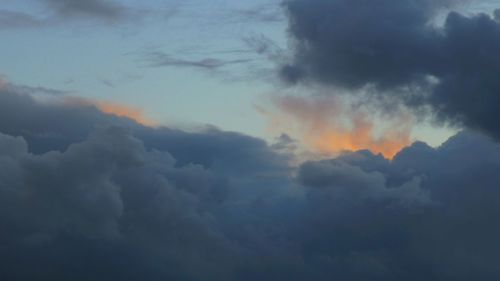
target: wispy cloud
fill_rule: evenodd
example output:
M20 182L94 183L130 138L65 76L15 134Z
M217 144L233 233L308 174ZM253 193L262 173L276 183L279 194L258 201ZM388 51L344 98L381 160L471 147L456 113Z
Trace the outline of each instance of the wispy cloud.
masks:
M63 90L49 88L38 86L35 87L23 85L11 85L12 88L21 93L34 94L54 95L55 96L72 94L75 91Z
M0 9L0 29L17 28L23 28L39 26L45 25L47 21L43 18L37 17L37 16L22 12Z
M40 86L35 86L16 84L10 82L7 77L0 75L0 90L7 90L14 91L21 94L37 95L62 96L70 94L75 93L74 91L57 89Z
M120 1L88 0L36 0L43 7L40 11L34 12L29 12L14 10L0 9L0 29L19 28L29 28L61 25L63 23L77 21L95 21L107 24L130 23L136 24L146 19L157 19L162 20L169 19L177 13L177 3L169 3L160 7L153 7L146 5L128 5Z
M277 22L281 22L286 19L283 11L279 4L275 3L269 3L257 6L245 9L235 10L234 17L242 21L251 21L269 23Z
M149 67L186 67L203 69L208 70L216 70L226 66L233 65L249 63L253 59L240 58L242 59L227 59L208 57L199 59L191 58L183 58L175 57L165 53L161 52L153 52L146 54L144 59Z
M94 17L110 20L118 19L124 16L128 13L129 8L119 3L114 1L92 0L43 0L47 5L54 10L57 15L61 17L89 16Z

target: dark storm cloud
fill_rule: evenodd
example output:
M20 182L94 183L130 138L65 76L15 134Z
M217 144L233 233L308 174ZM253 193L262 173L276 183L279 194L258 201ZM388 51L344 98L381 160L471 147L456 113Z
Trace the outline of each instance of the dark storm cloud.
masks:
M261 140L234 133L227 133L214 129L191 133L165 128L149 128L136 123L129 119L104 114L92 106L54 103L41 103L26 95L4 90L0 93L3 121L0 125L0 199L2 207L0 238L2 250L0 276L2 280L38 279L43 280L131 278L135 280L231 280L238 268L252 253L251 249L243 248L237 240L242 234L239 225L263 224L265 219L257 219L250 210L271 202L277 193L289 184L286 157L277 154ZM36 154L29 153L33 146L39 150ZM33 266L24 266L31 261L37 264Z
M296 44L294 61L285 69L300 74L300 79L309 77L327 83L336 83L349 87L360 87L372 82L380 87L388 87L402 84L426 74L427 69L433 65L434 52L439 51L438 33L428 25L437 10L444 1L407 0L399 1L389 0L375 1L357 0L353 1L341 0L328 1L322 0L305 1L295 0L283 2L289 17L289 31ZM293 76L285 76L292 80Z
M207 166L226 165L233 158L247 159L238 164L230 165L226 168L234 170L243 170L253 165L260 166L263 172L270 165L276 165L280 162L279 157L273 160L264 155L272 152L266 145L264 141L235 133L223 132L215 128L206 128L198 132L186 132L178 129L162 127L154 128L143 126L130 119L103 113L96 107L90 104L55 102L39 102L26 93L18 93L10 89L0 90L0 132L16 136L23 136L30 144L30 151L36 153L43 153L53 150L63 151L72 143L84 140L93 131L99 128L113 126L128 128L143 141L148 149L171 150L176 159L184 164L193 162Z
M41 155L28 154L24 140L2 135L2 146L17 148L1 155L2 176L1 180L2 218L2 251L5 256L0 257L4 266L0 274L3 280L37 279L42 280L63 280L68 278L78 280L108 278L112 280L129 272L134 279L145 273L150 275L142 276L148 281L177 275L177 281L200 273L189 273L188 266L198 263L212 263L207 255L217 256L217 262L223 262L217 251L225 252L225 242L211 225L216 223L209 215L206 208L215 208L224 197L225 182L199 166L192 165L181 168L174 168L175 160L167 153L153 152L147 153L141 143L121 129L111 128L93 134L84 142L73 144L64 152L52 152ZM18 271L13 270L20 264L25 264L30 259L37 260L37 266L30 266ZM144 263L164 263L167 266L151 265L149 269L146 265L135 264L145 255ZM36 251L44 249L43 259L38 260ZM210 247L221 248L211 252ZM122 270L121 266L135 268ZM61 255L60 250L71 256ZM109 259L117 259L109 263L105 261Z
M497 107L500 103L500 84L495 74L500 71L500 23L485 14L466 16L451 11L447 16L443 26L435 26L435 17L441 11L447 9L456 1L394 0L373 1L361 0L350 1L344 0L327 1L323 0L290 0L283 3L289 18L289 31L294 44L293 59L281 68L281 75L290 82L306 81L310 80L351 89L361 89L365 87L375 87L377 95L401 101L415 108L430 105L439 120L467 126L487 132L499 140L500 128L494 120L499 119Z
M20 94L4 88L0 93L0 267L0 280L286 280L416 280L446 281L467 280L497 280L500 276L498 267L500 224L494 219L500 215L500 174L500 146L487 137L469 132L460 133L436 149L418 142L402 151L391 161L367 151L344 154L335 159L306 162L297 169L288 166L289 154L293 151L294 141L284 134L273 147L258 139L210 128L195 133L162 127L152 128L138 124L132 120L103 113L91 105L39 101L26 94ZM296 173L296 180L289 176Z
M405 149L390 162L368 152L359 152L345 155L334 160L306 163L300 169L299 178L303 184L309 187L308 200L311 205L301 239L306 246L304 250L312 256L327 257L322 265L338 273L340 280L466 280L472 278L487 280L500 273L493 260L497 258L498 247L494 245L493 238L500 230L500 225L487 219L500 211L497 204L500 199L500 193L496 185L500 179L495 171L500 167L500 146L484 136L470 133L461 133L448 141L439 148L434 149L422 143L417 143Z

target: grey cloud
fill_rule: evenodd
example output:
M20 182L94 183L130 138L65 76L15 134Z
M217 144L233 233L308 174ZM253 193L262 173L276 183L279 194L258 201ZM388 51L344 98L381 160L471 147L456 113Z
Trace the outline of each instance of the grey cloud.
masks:
M399 153L391 163L365 151L348 154L336 159L307 163L300 170L299 177L304 184L313 188L307 192L311 210L307 216L301 240L306 244L309 255L328 256L323 265L338 273L345 280L369 279L374 280L466 280L471 277L486 280L499 273L491 261L496 258L495 249L489 249L491 243L481 239L491 240L499 226L481 219L499 212L495 202L500 199L496 183L499 179L494 171L500 166L499 146L486 137L473 133L464 132L454 137L435 150L421 143L417 143ZM468 254L454 255L457 251Z
M2 154L2 160L3 168L14 173L4 175L2 193L4 211L14 213L25 222L24 228L29 231L27 239L31 236L38 236L45 237L61 231L74 231L92 236L112 236L118 233L117 220L121 215L123 207L119 194L119 187L112 183L110 179L111 173L115 168L125 167L129 165L137 165L138 160L136 156L133 142L119 136L120 132L116 131L102 136L92 136L87 143L71 145L65 153L53 152L38 156L29 154L24 140L19 138L15 139L2 135L2 145L9 144L17 146L16 153ZM31 207L28 213L23 213L21 207L27 204Z
M113 128L97 132L81 143L72 144L65 152L51 152L40 155L32 155L25 150L0 156L2 170L10 173L2 173L0 190L3 214L1 218L3 226L0 236L5 244L4 253L27 250L26 256L13 255L13 259L1 256L2 263L16 267L16 263L25 258L34 258L34 250L44 248L44 261L40 261L48 270L41 272L34 266L19 272L3 269L0 274L8 280L18 280L29 278L61 280L67 278L102 278L103 274L114 276L122 274L117 263L113 269L106 261L105 250L91 249L102 243L116 254L139 256L146 253L148 258L153 256L167 263L166 267L148 272L160 274L162 278L177 274L194 278L187 267L191 263L202 262L211 263L203 252L209 253L209 244L222 248L224 244L210 228L210 218L203 215L204 201L213 200L210 206L217 205L217 192L209 190L224 187L224 183L200 167L190 166L174 168L174 162L169 154L156 152L147 153L141 143L121 129ZM22 139L14 139L2 135L2 145L16 142L18 147L26 146ZM68 257L58 255L58 248L69 252L72 260L65 261ZM106 265L106 270L99 274L98 263ZM84 268L73 271L72 266L84 263ZM86 260L83 251L96 261ZM159 253L155 253L160 243L164 245ZM127 262L124 266L138 266ZM85 249L85 243L90 244L90 249ZM210 255L218 255L215 251L210 251ZM175 263L180 263L181 268L176 268ZM68 237L73 241L66 245ZM115 244L122 245L117 249Z
M19 84L14 84L10 82L6 76L0 75L0 92L9 92L28 96L42 94L42 95L57 96L61 96L73 93L72 91L49 88L40 86L31 86Z
M23 136L30 144L30 151L38 154L54 150L64 151L70 144L84 140L94 130L102 127L117 126L129 129L142 140L147 148L171 151L175 158L183 164L192 163L200 164L208 167L223 166L219 169L228 169L242 173L246 170L255 170L259 167L263 173L270 167L277 165L281 162L280 157L269 159L268 154L272 155L272 150L267 147L264 141L242 135L237 133L223 132L215 128L208 127L198 132L185 132L179 129L162 127L156 128L146 127L137 123L130 119L103 113L93 106L88 104L69 104L62 102L39 102L29 95L15 92L11 89L0 90L0 132L16 136ZM247 161L229 165L231 159L245 159Z
M0 259L5 266L0 272L3 280L39 279L44 280L119 278L154 280L172 279L177 280L231 280L240 264L250 255L250 250L242 249L237 240L237 225L244 223L250 225L255 218L246 210L255 208L254 203L267 200L288 182L285 158L273 152L263 141L234 133L224 133L212 128L204 132L190 133L164 128L157 129L144 127L129 120L104 114L94 108L86 106L41 103L24 94L2 92L3 105L14 110L1 112L14 119L0 124L0 131L27 137L27 142L22 138L0 134L0 199L3 211L0 220L3 226L0 235L3 254ZM27 147L40 142L45 153L31 154ZM37 266L21 269L17 266L31 260L38 260ZM51 142L59 151L51 151L45 142ZM231 239L223 231L236 233ZM131 134L143 136L141 141ZM20 110L26 110L24 116L19 115ZM64 136L64 141L60 141L59 136Z
M361 0L351 1L338 0L332 1L316 0L310 1L292 0L283 2L289 18L289 32L294 43L293 58L281 68L281 75L290 82L311 81L353 89L376 88L374 92L380 97L398 101L418 110L429 105L438 120L484 131L500 139L500 129L494 120L498 119L496 107L499 103L498 95L500 85L494 75L500 66L498 51L500 44L500 24L485 14L466 16L451 11L447 16L444 26L437 26L433 23L435 15L442 10L450 8L455 1L402 1L386 0L377 2Z
M273 148L260 139L210 128L195 133L169 128L148 128L129 119L105 114L91 106L59 103L42 103L27 95L3 89L0 94L0 263L0 276L2 280L217 280L332 280L429 280L494 280L500 277L498 268L500 224L491 219L499 215L500 145L479 133L461 132L436 149L419 142L404 149L391 161L367 151L347 153L333 159L303 163L297 170L287 164L288 156L275 152L282 149L289 154L294 141L284 135Z

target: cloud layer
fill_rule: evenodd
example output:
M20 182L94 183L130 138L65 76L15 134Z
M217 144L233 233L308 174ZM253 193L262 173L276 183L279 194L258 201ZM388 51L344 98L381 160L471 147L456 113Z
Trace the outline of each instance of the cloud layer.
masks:
M500 71L500 23L489 15L483 14L467 16L454 12L447 13L444 25L437 25L437 17L460 1L392 0L375 1L359 0L311 0L288 0L283 3L289 17L289 32L293 42L293 57L281 69L282 76L290 82L316 81L329 85L344 87L351 90L368 89L380 99L401 102L418 110L429 106L438 120L482 130L499 139L500 128L497 124L500 86L495 74Z
M28 95L3 88L0 93L0 250L0 279L5 280L261 280L434 280L493 280L500 277L497 264L499 249L497 241L500 225L493 219L500 214L500 193L498 189L500 162L500 145L481 135L469 132L460 133L436 149L418 142L404 149L391 161L367 151L346 153L334 159L308 162L297 168L288 166L289 155L278 152L279 148L290 140L283 136L282 143L271 146L258 139L210 128L200 132L189 132L161 127L151 128L137 123L130 119L103 112L93 105L41 102Z

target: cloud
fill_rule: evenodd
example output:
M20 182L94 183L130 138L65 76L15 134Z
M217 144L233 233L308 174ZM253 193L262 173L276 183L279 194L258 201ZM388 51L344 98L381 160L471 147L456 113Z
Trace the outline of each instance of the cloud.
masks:
M347 151L356 151L362 149L368 149L376 153L381 153L386 157L391 158L403 148L411 143L411 132L414 122L408 114L399 113L382 127L376 120L375 116L365 109L345 101L338 97L326 96L307 98L292 96L282 96L272 98L273 110L260 109L260 112L269 119L271 131L283 131L289 133L300 140L305 145L306 149L323 156L331 156Z
M499 194L495 183L498 179L493 171L499 164L498 152L499 146L486 137L470 133L462 133L451 139L438 149L434 149L421 143L417 143L405 149L390 162L367 151L347 154L336 159L304 164L299 173L302 184L312 187L308 195L312 210L305 220L303 239L306 253L312 256L325 257L323 266L337 272L335 276L345 280L357 280L365 278L372 280L426 279L435 280L466 280L469 275L485 280L497 274L491 259L496 255L489 247L490 243L485 241L492 238L490 228L497 229L488 222L480 223L487 213L492 214L499 210L495 205ZM477 269L467 270L466 265ZM487 157L486 164L480 157Z
M266 56L269 61L276 63L282 63L286 59L285 55L285 51L275 42L271 39L262 34L251 36L243 38L244 43L252 50L258 54Z
M44 20L36 17L36 16L21 12L0 9L0 29L15 28L21 28L39 26L44 24Z
M254 50L244 49L231 49L219 51L203 51L181 50L175 55L168 54L161 51L154 51L141 54L138 60L143 66L155 68L160 68L164 67L173 68L189 68L199 70L211 75L215 75L224 79L225 82L244 81L268 79L274 75L274 71L266 66L267 60L262 60L256 55Z
M14 10L4 10L0 9L0 29L50 27L60 25L61 23L91 21L103 24L115 24L132 23L136 24L146 19L151 20L151 19L163 21L175 15L177 10L177 3L169 3L160 7L153 7L148 4L144 5L127 5L125 1L113 0L109 1L101 0L35 0L41 5L34 6L41 9L29 12Z
M154 126L155 122L152 120L145 117L141 109L117 103L106 102L102 101L95 101L79 98L65 98L64 103L71 105L79 105L84 106L95 107L105 114L110 114L130 119L142 125L147 126Z
M117 19L121 17L126 13L127 9L122 5L117 2L112 1L94 0L42 0L56 12L58 16L63 17L69 17L88 16L110 20Z
M436 149L419 142L405 148L390 160L366 150L346 153L332 159L302 163L297 169L288 165L288 156L275 151L290 153L293 140L285 135L274 148L259 139L213 128L192 132L163 127L149 128L127 118L105 113L92 105L43 102L10 89L0 89L0 244L1 280L94 280L98 279L173 280L331 280L332 276L341 280L496 280L500 275L497 263L499 250L498 239L500 224L494 218L500 214L500 193L498 189L500 162L500 145L483 135L463 131Z
M281 69L281 74L287 81L294 82L316 81L324 84L356 90L367 89L381 99L395 100L417 110L430 107L437 120L480 130L500 139L500 127L493 121L498 119L496 107L499 103L498 96L500 85L493 74L498 72L500 67L498 49L500 45L500 24L486 14L467 16L454 12L448 12L443 26L435 24L435 18L440 12L449 10L456 1L402 1L386 0L377 2L361 0L350 1L340 0L331 1L319 0L308 1L300 0L290 0L283 3L289 19L289 33L293 43L292 51L293 56Z
M229 232L238 222L232 222L231 212L244 213L265 196L270 196L288 181L285 157L280 156L260 140L234 133L221 132L215 129L192 133L166 128L149 128L124 118L104 113L94 107L82 104L42 103L25 94L2 91L0 97L5 107L11 107L11 111L2 110L2 117L12 117L0 124L0 171L0 198L3 210L0 220L4 226L0 232L0 239L9 245L0 259L8 265L0 271L0 276L6 280L18 280L26 278L57 279L116 278L125 276L149 280L172 278L176 280L207 278L213 280L228 280L246 254L240 252L240 246L222 233L224 228ZM45 258L36 266L21 270L18 265L26 263L28 259L38 259L41 250ZM237 221L252 220L250 215L238 216ZM120 261L108 263L111 256L120 256ZM223 221L219 221L219 212L228 214ZM33 154L33 144L40 152ZM199 268L199 272L192 272L193 267ZM17 114L26 109L24 116Z
M39 86L31 86L11 83L7 77L0 74L0 91L8 91L26 95L33 95L33 96L37 95L58 96L62 96L74 93L73 91L56 89Z
M253 61L250 59L218 59L214 58L192 59L185 59L173 57L167 54L160 52L153 52L146 55L146 60L150 67L187 67L203 69L208 70L216 70L223 67L236 64L242 64L247 63Z

